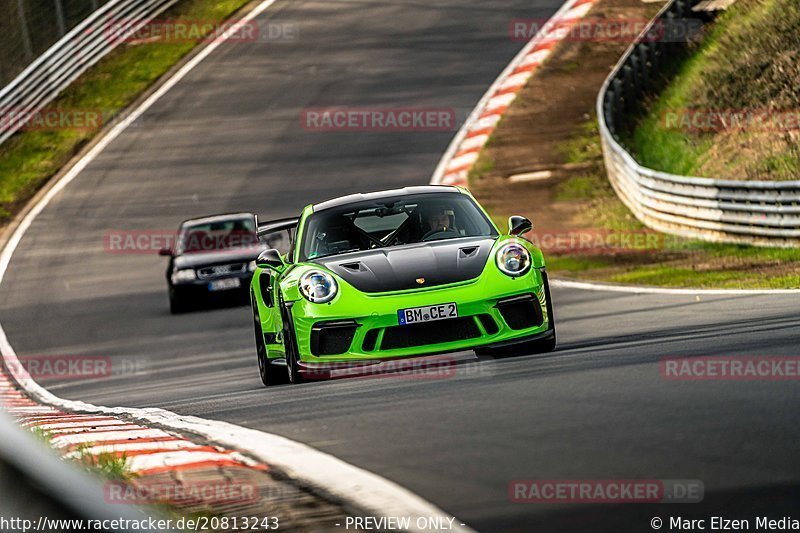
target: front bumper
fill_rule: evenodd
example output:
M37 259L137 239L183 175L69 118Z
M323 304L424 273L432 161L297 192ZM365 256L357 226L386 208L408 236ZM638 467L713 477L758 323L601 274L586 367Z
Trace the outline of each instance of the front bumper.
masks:
M249 297L249 292L252 275L252 272L247 272L201 280L195 280L173 284L170 285L170 289L175 297L192 301L212 301L233 298L238 298L243 295ZM228 289L211 291L209 286L212 281L218 281L237 277L240 281L240 286Z
M524 341L541 336L545 337L553 329L542 270L534 269L519 278L512 278L488 267L481 277L468 282L426 289L370 296L345 286L332 304L316 304L300 299L287 306L296 340L300 366L309 369L345 362L365 362L450 352ZM398 310L440 304L455 302L458 307L458 318L402 326L398 324Z

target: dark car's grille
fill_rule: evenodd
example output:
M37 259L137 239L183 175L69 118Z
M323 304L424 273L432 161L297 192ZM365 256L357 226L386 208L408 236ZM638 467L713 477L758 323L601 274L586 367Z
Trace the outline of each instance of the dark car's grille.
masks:
M541 305L538 300L532 295L517 297L498 302L497 307L506 323L511 329L518 330L541 325L544 321Z
M204 267L197 270L198 278L205 279L239 273L245 272L247 268L247 263L233 263L235 264L217 265L208 267Z
M462 317L441 321L399 326L386 327L380 346L381 350L398 349L470 339L480 337L480 332L473 317Z

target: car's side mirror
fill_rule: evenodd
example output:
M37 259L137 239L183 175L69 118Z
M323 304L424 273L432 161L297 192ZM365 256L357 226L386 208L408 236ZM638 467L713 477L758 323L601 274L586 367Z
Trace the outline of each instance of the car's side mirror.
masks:
M285 264L281 256L279 251L273 248L262 251L255 262L259 268L266 268L279 271L285 269Z
M159 250L159 256L163 256L172 257L173 253L171 249L169 248L163 248Z
M509 235L522 235L532 230L533 226L532 222L528 219L524 217L520 216L511 216L508 220Z

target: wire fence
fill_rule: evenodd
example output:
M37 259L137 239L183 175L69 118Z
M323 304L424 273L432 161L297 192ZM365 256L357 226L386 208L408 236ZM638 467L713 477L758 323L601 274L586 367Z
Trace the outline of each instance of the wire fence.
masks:
M53 6L56 27L54 35L58 36L64 30L64 34L26 65L20 73L0 88L0 116L6 115L11 118L0 119L0 143L4 142L25 125L26 121L13 118L31 116L42 109L70 84L89 68L155 17L178 0L107 0L95 10L73 27L68 29L65 9L73 0L49 0ZM27 24L19 24L18 32L21 36L21 48L23 55L27 56L27 48L32 47L35 42L27 29L29 15L25 15ZM125 21L121 28L114 28L113 39L108 34L108 20ZM28 5L39 4L44 4L46 0L28 0ZM23 13L25 0L18 0L19 13Z
M40 55L88 16L110 0L3 0L5 14L0 19L0 87L4 86L29 65Z

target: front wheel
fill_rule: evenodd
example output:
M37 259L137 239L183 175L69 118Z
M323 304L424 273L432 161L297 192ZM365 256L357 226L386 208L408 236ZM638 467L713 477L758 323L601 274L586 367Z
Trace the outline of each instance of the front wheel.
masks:
M307 381L300 371L298 351L295 342L295 338L292 329L292 325L289 314L292 312L284 306L282 297L279 302L283 324L283 328L282 335L286 359L287 377L289 382L293 384L300 384Z
M259 374L263 385L268 387L282 384L286 382L286 374L279 369L277 369L269 362L267 349L265 344L259 316L257 308L257 304L253 301L253 311L256 349L258 362Z
M293 384L300 384L307 381L300 371L298 355L294 345L293 339L287 327L285 328L283 334L286 357L286 362L287 374L289 382Z
M169 302L170 310L171 314L181 314L185 313L190 310L185 298L179 298L175 293L174 289L169 289Z
M511 345L504 347L493 347L479 348L475 349L476 355L480 356L503 357L509 357L551 352L556 348L557 341L555 330L551 336L543 339L538 339Z

